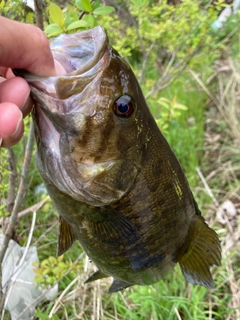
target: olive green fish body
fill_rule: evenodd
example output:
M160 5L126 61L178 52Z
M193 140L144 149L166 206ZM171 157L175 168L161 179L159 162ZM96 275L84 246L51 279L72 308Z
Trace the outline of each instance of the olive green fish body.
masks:
M135 76L129 66L109 45L105 30L98 27L91 30L72 35L64 35L54 40L51 47L54 57L66 68L66 75L49 78L41 78L24 73L24 76L31 86L32 95L36 102L34 114L36 138L38 147L38 166L49 193L60 215L59 242L58 254L62 254L69 248L75 239L79 240L82 247L99 269L87 282L109 276L115 277L109 292L118 291L133 284L146 285L154 283L162 278L179 261L183 273L189 282L209 287L213 285L210 266L220 264L221 255L219 241L216 233L205 224L180 165L173 152L157 126L150 112Z

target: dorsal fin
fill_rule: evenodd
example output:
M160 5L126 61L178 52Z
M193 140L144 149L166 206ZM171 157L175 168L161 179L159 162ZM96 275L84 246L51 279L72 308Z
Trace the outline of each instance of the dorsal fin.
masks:
M58 250L57 255L59 256L61 255L65 252L71 247L73 243L76 239L72 229L68 223L61 217L60 218L59 225L58 244Z
M109 293L112 293L117 292L131 286L133 285L127 282L125 282L119 279L114 279L112 284L109 289Z
M85 283L89 283L97 280L100 279L108 277L110 277L104 273L100 270L98 270L92 274L85 282Z

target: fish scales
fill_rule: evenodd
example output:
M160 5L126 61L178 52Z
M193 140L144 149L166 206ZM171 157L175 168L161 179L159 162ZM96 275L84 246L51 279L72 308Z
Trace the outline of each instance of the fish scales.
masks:
M106 31L99 26L94 29L71 35L63 35L53 40L51 47L54 58L60 62L66 71L65 75L48 78L38 77L21 70L14 71L28 81L36 105L33 113L38 152L37 161L39 170L45 183L50 196L60 215L58 254L62 254L71 247L72 243L77 239L86 253L99 269L86 282L112 276L115 280L108 291L113 292L135 285L147 285L157 282L178 263L186 279L191 283L212 287L213 283L210 267L214 265L220 265L221 253L220 243L216 233L207 226L196 203L182 169L178 161L151 114L136 78L127 63L110 45Z

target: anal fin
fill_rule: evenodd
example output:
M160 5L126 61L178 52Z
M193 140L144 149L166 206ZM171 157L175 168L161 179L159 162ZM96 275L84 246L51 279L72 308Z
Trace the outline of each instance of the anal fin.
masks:
M110 277L104 273L100 270L98 270L90 276L85 282L86 283L84 284L89 283L103 278Z
M180 265L182 271L185 277L190 283L202 285L209 288L213 288L213 281L212 276L210 271L210 267L214 265L221 265L221 249L219 240L217 235L214 230L208 227L201 215L196 215L195 219L190 227L188 240L190 243L188 249L178 261Z
M117 292L131 286L133 285L127 282L125 282L119 279L114 279L112 284L109 289L109 293L112 293Z
M60 216L59 226L58 245L58 250L57 255L59 256L63 254L65 252L71 247L73 243L76 239L72 229L68 223L61 217Z

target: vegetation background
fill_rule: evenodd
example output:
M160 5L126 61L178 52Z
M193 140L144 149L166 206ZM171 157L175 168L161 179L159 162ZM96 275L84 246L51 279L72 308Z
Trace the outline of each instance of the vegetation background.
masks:
M35 150L30 117L25 120L26 134L20 143L13 148L0 150L0 226L4 233L9 225L13 227L10 238L25 247L31 233L31 245L36 246L40 262L35 264L36 284L47 288L58 283L58 296L52 301L43 301L37 307L35 319L125 319L142 320L157 319L170 320L191 319L198 320L202 319L233 320L240 319L240 218L239 214L240 202L240 128L240 14L236 10L219 29L215 23L219 15L233 1L184 0L180 1L142 0L121 0L92 1L86 0L47 2L35 1L39 6L35 12L21 0L0 1L0 13L12 19L30 23L40 23L43 15L43 27L50 38L64 32L69 33L90 28L98 24L103 25L108 31L112 45L127 59L138 78L155 119L175 152L184 169L196 199L206 220L217 232L221 240L223 257L222 266L212 270L216 286L211 290L198 286L193 286L187 283L178 267L164 279L155 285L145 287L135 286L118 293L110 295L106 292L109 285L108 279L85 285L84 282L94 269L77 242L63 257L56 258L58 215L51 202L41 187L41 179L37 170L34 157ZM3 308L5 296L2 296L1 307L2 319L8 319L9 315ZM37 213L35 225L31 225L33 212Z

